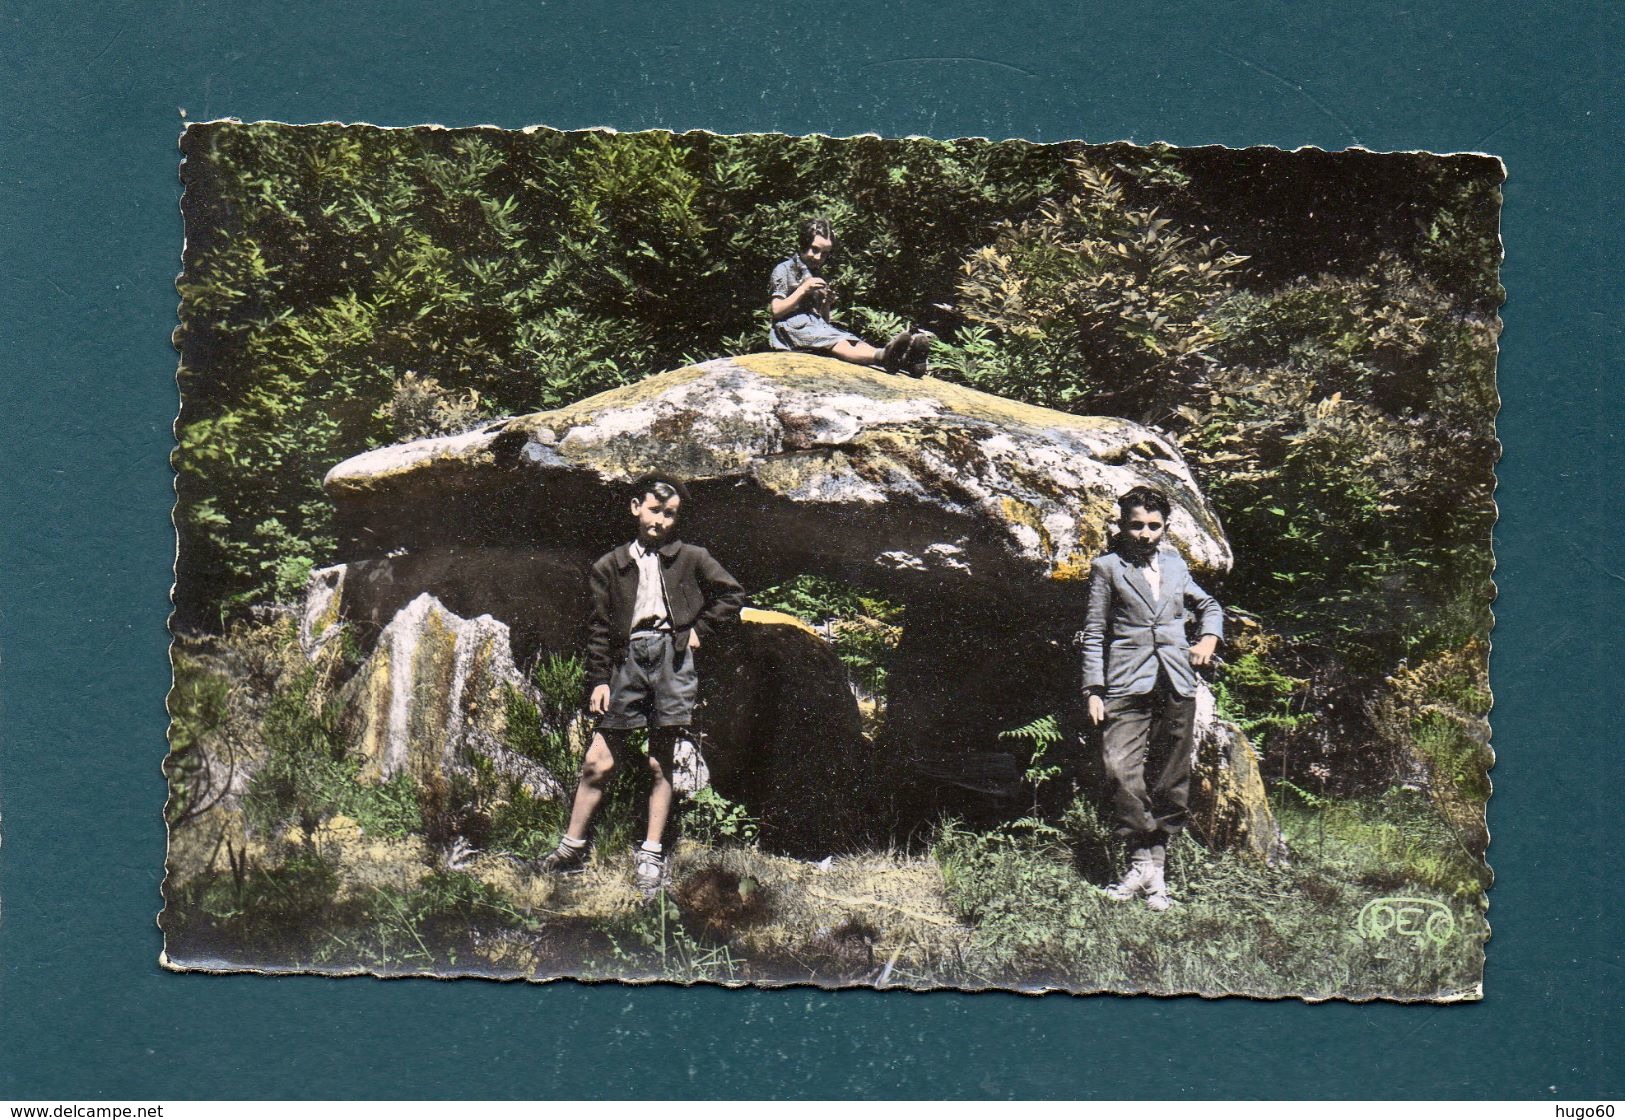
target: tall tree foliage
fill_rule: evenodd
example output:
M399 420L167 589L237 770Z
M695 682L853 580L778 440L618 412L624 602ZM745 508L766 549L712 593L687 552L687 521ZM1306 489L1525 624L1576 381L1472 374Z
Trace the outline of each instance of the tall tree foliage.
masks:
M962 251L1051 191L1060 163L1055 150L1034 146L755 136L413 130L220 124L190 128L185 138L188 238L182 295L182 411L177 454L182 579L177 604L182 626L212 625L248 603L295 593L311 563L331 551L330 513L318 483L334 462L392 437L402 409L391 404L398 385L419 395L428 383L463 402L471 391L490 413L550 408L691 360L765 347L768 272L795 248L795 225L807 215L829 214L841 229L842 249L834 277L849 319L862 329L879 319L928 318L953 292Z
M1178 406L1206 383L1218 337L1210 314L1230 289L1231 275L1245 258L1224 250L1217 238L1201 242L1183 233L1155 209L1132 206L1114 175L1081 158L1070 160L1068 188L1058 197L1044 201L1035 217L1001 227L994 243L969 254L958 293L960 312L972 322L986 324L1002 334L1005 363L984 363L978 378L990 388L1056 407L1132 416L1149 423L1166 423Z

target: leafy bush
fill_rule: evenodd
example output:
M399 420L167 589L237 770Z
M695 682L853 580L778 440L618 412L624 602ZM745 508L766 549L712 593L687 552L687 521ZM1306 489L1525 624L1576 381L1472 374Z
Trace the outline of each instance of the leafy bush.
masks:
M729 800L710 786L705 786L684 800L681 812L681 828L684 836L710 845L732 841L754 844L758 837L759 823L745 806Z
M494 848L534 859L554 849L568 822L586 743L586 724L580 719L585 666L579 657L554 655L539 660L530 673L540 705L515 688L506 690L506 744L517 753L539 763L563 788L559 799L536 797L515 780L506 783L490 807L491 830L488 842ZM629 761L630 773L617 773L592 823L597 851L620 852L642 838L644 771ZM646 755L646 734L634 732L628 740L632 760Z
M477 390L470 388L460 393L447 392L434 377L421 377L409 371L396 381L387 409L387 416L395 439L404 441L466 432L489 419Z
M1391 689L1374 704L1374 722L1384 738L1420 765L1427 789L1447 820L1456 828L1461 842L1477 855L1482 853L1488 841L1483 819L1483 806L1489 795L1489 768L1493 760L1487 718L1490 707L1486 644L1475 639L1454 650L1448 650L1414 665L1403 664L1388 680Z
M1298 642L1315 641L1369 672L1417 650L1457 643L1486 625L1494 455L1493 331L1389 254L1357 278L1321 276L1267 294L1239 293L1215 312L1225 339L1210 395L1185 407L1185 449L1204 474L1210 497L1224 512L1232 537L1248 542L1231 582L1233 597L1262 608L1272 625Z
M270 835L289 824L297 825L309 838L323 821L341 812L349 800L359 766L348 755L337 714L318 685L316 667L303 669L286 690L275 695L266 710L262 728L268 756L252 778L242 801L246 817L252 828Z
M1067 190L1041 204L1037 216L1002 227L993 243L968 255L958 295L963 316L1001 331L1011 360L1003 369L990 364L993 391L1050 406L1165 422L1189 394L1204 385L1218 334L1210 311L1229 291L1227 280L1245 259L1225 250L1218 240L1196 241L1154 210L1129 205L1115 176L1080 157L1069 161Z
M274 835L289 825L298 827L309 841L320 825L338 815L350 817L368 834L400 837L421 830L420 790L411 775L403 773L377 784L360 782L361 761L351 751L319 664L305 667L271 697L260 725L266 757L249 782L242 803L247 824L264 835Z
M1249 619L1233 618L1227 653L1211 683L1219 715L1237 725L1262 750L1270 732L1295 730L1317 717L1306 706L1308 681L1284 673L1275 665L1285 641L1280 635L1264 630Z
M754 594L751 601L758 607L795 615L812 625L825 628L852 680L866 695L884 697L887 669L901 636L903 608L870 590L825 577L805 575Z

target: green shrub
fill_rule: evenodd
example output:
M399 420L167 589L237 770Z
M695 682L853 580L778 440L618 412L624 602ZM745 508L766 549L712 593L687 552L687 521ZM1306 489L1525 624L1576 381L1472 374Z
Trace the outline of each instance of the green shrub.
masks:
M1100 411L1165 424L1189 394L1205 385L1212 347L1221 339L1210 311L1228 292L1231 275L1244 260L1215 239L1196 241L1154 210L1131 205L1114 173L1081 157L1069 160L1067 190L1043 202L1035 217L1003 227L992 244L968 253L958 294L960 312L969 320L1001 331L1006 350L1017 359L1018 381L1000 376L997 390L1036 403L1078 411Z
M267 753L265 761L250 780L242 803L249 826L269 835L290 824L299 826L309 838L321 822L343 811L349 802L359 767L348 755L337 713L331 709L319 685L316 667L308 666L271 699L261 725Z
M409 370L396 381L392 395L385 409L392 432L397 440L410 440L461 433L471 430L491 418L478 391L471 388L455 393L448 391L434 377L421 377Z
M1386 682L1388 690L1375 706L1375 723L1384 740L1421 767L1429 795L1457 831L1461 843L1480 854L1487 842L1483 811L1490 792L1489 769L1493 760L1487 718L1491 701L1487 672L1487 644L1475 639L1456 649L1446 650L1412 665L1402 665Z
M681 807L681 828L683 836L708 844L731 842L756 843L759 831L759 822L744 806L729 800L710 786L706 786L684 800Z
M811 625L826 627L839 657L860 689L870 696L884 696L888 667L901 636L904 608L872 591L831 578L805 574L788 582L770 587L752 595L752 602L756 607L795 615Z
M288 826L298 826L309 840L320 824L340 814L351 818L371 835L402 836L422 830L419 783L404 772L378 784L360 782L361 762L351 751L332 698L326 691L323 676L318 666L306 666L270 697L260 726L266 758L249 782L242 801L246 821L255 831L271 836Z
M1314 720L1316 714L1306 710L1308 681L1285 673L1272 662L1282 654L1284 643L1280 636L1252 628L1244 627L1230 639L1229 649L1211 683L1219 715L1235 724L1253 740L1254 746L1262 752L1270 732L1294 730Z
M538 798L516 782L507 783L491 808L490 846L532 859L551 851L564 831L576 790L585 743L576 740L586 729L580 718L585 670L583 660L575 656L550 655L538 661L530 673L540 704L515 688L506 690L506 743L514 751L540 764L562 787L561 799ZM630 735L626 773L618 772L594 817L593 828L596 850L618 853L643 838L647 770L635 762L647 755L647 733L635 732Z
M539 859L554 849L568 822L568 798L574 795L574 787L566 778L564 799L536 796L520 783L512 782L503 789L491 809L488 845L491 850L510 853L525 859Z
M166 817L172 827L206 806L204 801L211 793L208 771L208 740L218 732L226 720L233 684L231 676L212 668L177 646L173 656L174 684L168 699L170 717L169 750L164 769L169 781L170 794L166 807Z

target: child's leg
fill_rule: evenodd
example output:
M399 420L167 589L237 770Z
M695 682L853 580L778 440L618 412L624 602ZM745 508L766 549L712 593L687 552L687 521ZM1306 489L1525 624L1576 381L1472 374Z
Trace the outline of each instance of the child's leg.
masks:
M856 364L875 365L891 370L899 369L907 361L914 336L909 330L899 331L883 348L877 348L860 341L844 340L835 344L828 352L838 359Z
M624 740L625 732L598 730L594 735L585 757L566 833L567 838L585 842L588 827L613 777L616 765L615 758L624 742L619 740L614 751L606 737L612 735Z
M882 354L882 350L862 342L842 341L835 344L829 352L832 356L850 363L868 365L877 364Z
M660 846L668 822L674 795L670 778L674 747L679 735L686 732L686 728L659 728L651 730L648 763L653 779L650 795L646 844Z

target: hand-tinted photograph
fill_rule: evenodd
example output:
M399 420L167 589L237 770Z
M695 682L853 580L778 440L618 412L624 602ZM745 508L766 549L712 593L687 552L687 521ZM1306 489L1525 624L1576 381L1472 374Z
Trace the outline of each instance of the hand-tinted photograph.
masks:
M193 970L1455 1001L1481 998L1488 904L1489 686L1501 163L1493 156L703 133L408 128L212 121L185 130L176 528L164 964Z

